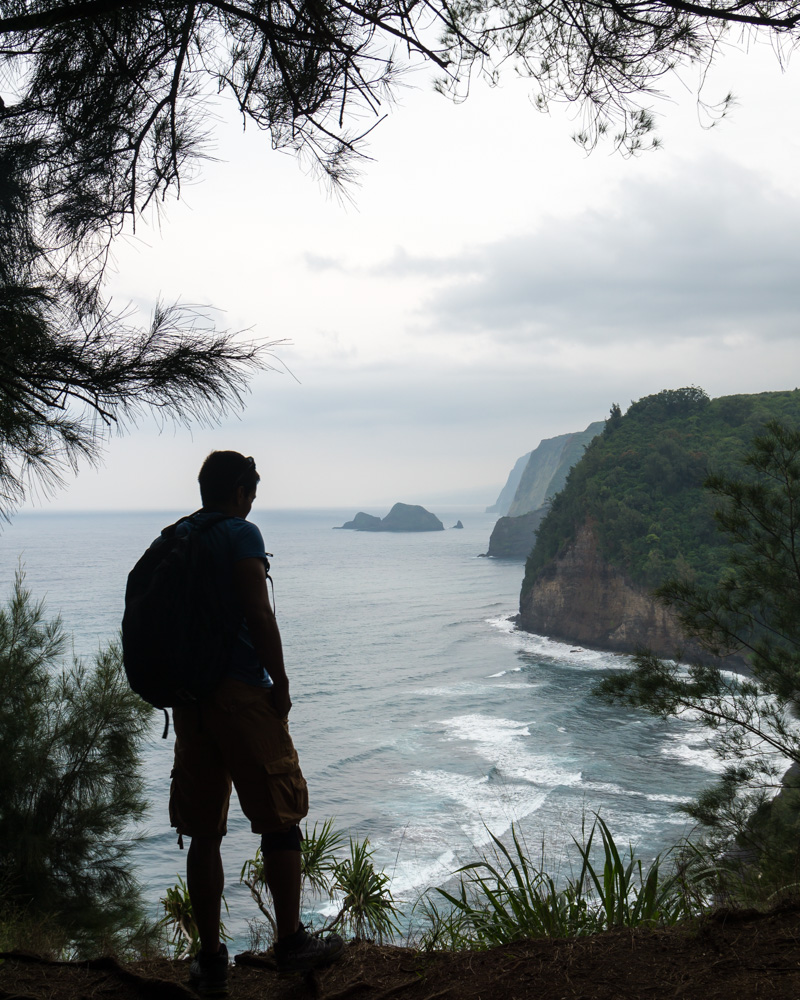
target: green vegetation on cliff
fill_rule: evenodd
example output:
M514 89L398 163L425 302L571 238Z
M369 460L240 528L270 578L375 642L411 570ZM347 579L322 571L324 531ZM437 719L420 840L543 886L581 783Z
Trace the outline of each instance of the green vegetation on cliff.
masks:
M535 546L527 561L522 593L524 597L543 568L568 547L580 525L590 521L596 532L600 554L633 582L652 589L668 577L686 578L704 586L716 583L725 564L725 544L713 521L713 501L702 487L708 474L725 474L734 470L753 438L770 419L800 424L800 390L722 397L711 400L701 388L665 390L632 403L625 415L615 403L602 434L594 439L569 474L564 489L553 498L549 512L539 529Z

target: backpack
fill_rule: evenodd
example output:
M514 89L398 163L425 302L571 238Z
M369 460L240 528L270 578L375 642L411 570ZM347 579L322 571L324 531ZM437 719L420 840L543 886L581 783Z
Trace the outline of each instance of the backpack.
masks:
M206 538L207 530L230 515L210 514L187 532L176 534L178 526L194 517L190 515L163 529L159 538L145 552L128 575L122 629L123 661L130 687L146 701L165 711L167 720L163 736L167 735L169 723L167 708L189 704L209 695L220 682L230 659L242 616L231 614L229 603L221 599L222 578Z

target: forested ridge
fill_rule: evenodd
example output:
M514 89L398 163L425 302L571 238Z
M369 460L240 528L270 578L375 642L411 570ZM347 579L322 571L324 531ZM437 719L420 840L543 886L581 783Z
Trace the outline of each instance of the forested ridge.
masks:
M710 399L702 389L693 387L665 391L634 401L624 415L618 405L613 405L603 432L588 445L582 459L572 468L563 490L553 498L550 509L539 528L534 549L527 560L522 595L527 594L540 571L569 546L580 526L588 521L594 527L600 555L635 583L651 589L670 577L690 579L703 586L716 584L725 564L726 543L714 525L714 499L702 486L710 473L729 473L736 469L751 440L771 418L790 424L800 424L800 389L749 395L734 395Z

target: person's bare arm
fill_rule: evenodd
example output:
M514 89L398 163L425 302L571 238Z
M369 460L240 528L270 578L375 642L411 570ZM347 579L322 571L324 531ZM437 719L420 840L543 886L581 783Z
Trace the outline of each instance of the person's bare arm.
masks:
M238 560L234 565L234 584L243 609L251 639L260 663L266 669L273 681L272 698L275 709L282 715L288 715L291 705L288 680L285 669L279 628L270 604L263 560L256 558Z

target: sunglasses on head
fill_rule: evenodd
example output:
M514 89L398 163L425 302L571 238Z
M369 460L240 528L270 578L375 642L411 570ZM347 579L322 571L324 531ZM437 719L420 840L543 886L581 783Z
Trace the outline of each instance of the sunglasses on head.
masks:
M233 488L237 488L247 476L255 470L255 459L251 456L245 459L246 464L244 469L233 483Z

